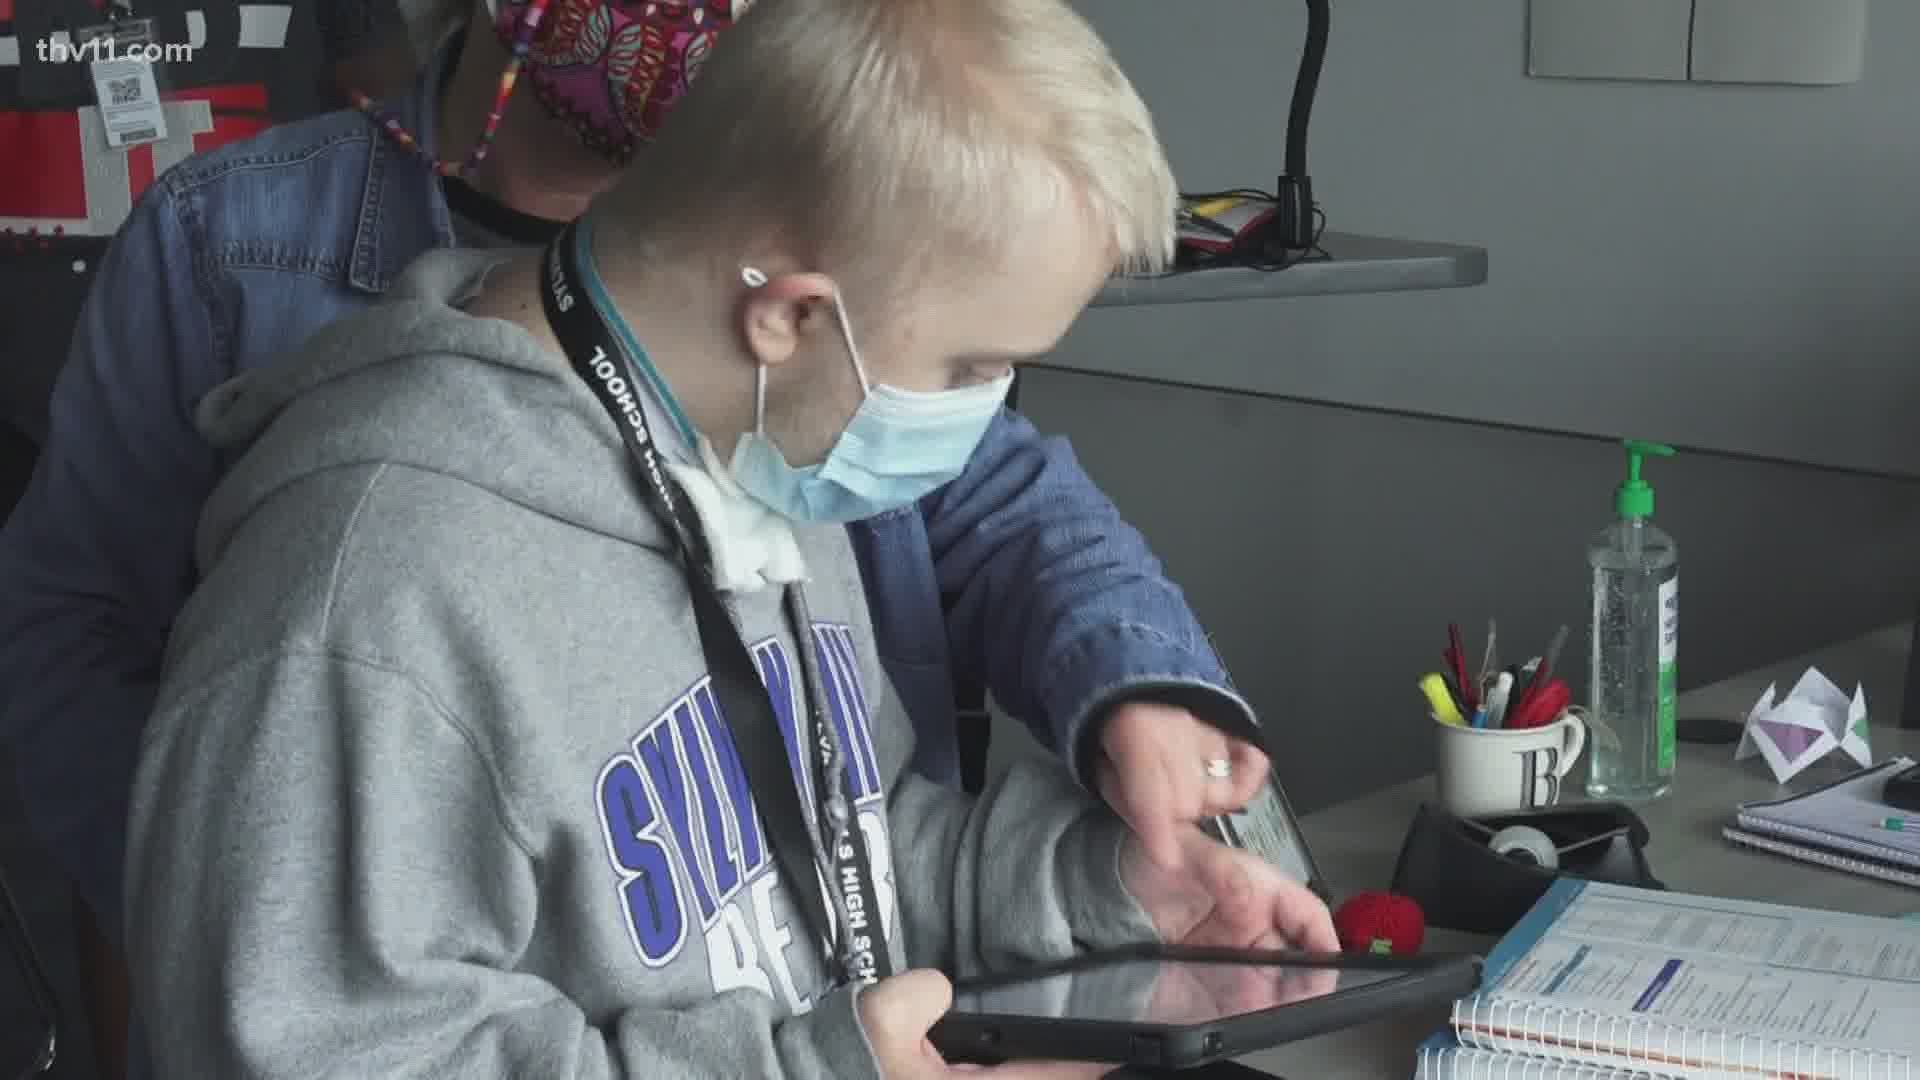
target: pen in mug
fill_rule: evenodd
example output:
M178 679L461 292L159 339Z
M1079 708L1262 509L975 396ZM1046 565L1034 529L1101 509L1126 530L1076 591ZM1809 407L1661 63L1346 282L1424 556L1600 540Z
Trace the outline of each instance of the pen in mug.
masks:
M1571 694L1564 680L1552 679L1542 687L1533 692L1523 704L1510 709L1507 724L1509 728L1524 729L1544 726L1555 721L1571 702Z
M1479 705L1477 684L1471 680L1467 667L1467 659L1463 643L1463 638L1458 624L1450 623L1447 628L1448 636L1447 655L1453 676L1461 691L1463 708L1472 709Z
M1526 679L1523 688L1519 689L1511 701L1514 709L1524 709L1532 704L1534 699L1547 687L1552 677L1554 665L1567 637L1568 627L1563 624L1557 629L1546 651Z
M1520 703L1520 699L1528 684L1537 671L1542 659L1536 656L1519 666L1509 667L1508 671L1512 674L1512 682L1508 698L1508 707L1509 715Z
M1465 691L1452 671L1443 671L1441 674L1443 683L1449 694L1460 716L1464 718L1470 716L1475 704L1466 696Z
M1893 817L1887 817L1876 822L1874 826L1888 831L1920 833L1920 819L1913 819Z
M1505 717L1514 680L1512 675L1503 671L1497 676L1494 686L1487 695L1488 717L1488 725L1497 728L1504 725Z

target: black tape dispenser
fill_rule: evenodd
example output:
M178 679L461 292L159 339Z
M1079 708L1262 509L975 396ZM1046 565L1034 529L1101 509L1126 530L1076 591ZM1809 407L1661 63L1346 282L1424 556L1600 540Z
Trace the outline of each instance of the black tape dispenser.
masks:
M1419 903L1429 925L1480 934L1502 935L1522 917L1560 875L1654 889L1666 888L1653 875L1643 850L1650 837L1645 823L1628 807L1618 803L1588 803L1476 818L1461 818L1434 804L1423 804L1409 828L1396 865L1392 890Z

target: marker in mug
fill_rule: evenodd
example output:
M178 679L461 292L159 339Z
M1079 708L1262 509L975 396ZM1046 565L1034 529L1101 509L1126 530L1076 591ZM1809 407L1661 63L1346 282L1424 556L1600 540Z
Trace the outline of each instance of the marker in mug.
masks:
M1419 681L1418 686L1427 699L1434 716L1443 723L1455 726L1465 726L1464 720L1444 679L1437 673L1429 673Z

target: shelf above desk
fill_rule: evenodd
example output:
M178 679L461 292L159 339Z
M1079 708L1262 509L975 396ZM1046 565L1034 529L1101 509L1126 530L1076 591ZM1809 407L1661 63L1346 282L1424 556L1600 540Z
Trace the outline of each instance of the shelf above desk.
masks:
M1326 232L1320 242L1330 258L1303 262L1279 271L1233 268L1184 271L1158 277L1116 278L1094 299L1092 307L1117 307L1455 288L1483 284L1487 278L1487 253L1485 248L1342 233Z

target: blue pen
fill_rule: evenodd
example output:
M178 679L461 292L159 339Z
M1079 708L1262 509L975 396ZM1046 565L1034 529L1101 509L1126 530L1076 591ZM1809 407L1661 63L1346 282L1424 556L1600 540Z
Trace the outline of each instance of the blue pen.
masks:
M1483 729L1487 727L1488 719L1488 711L1484 706L1474 711L1470 721L1470 727L1477 729Z

